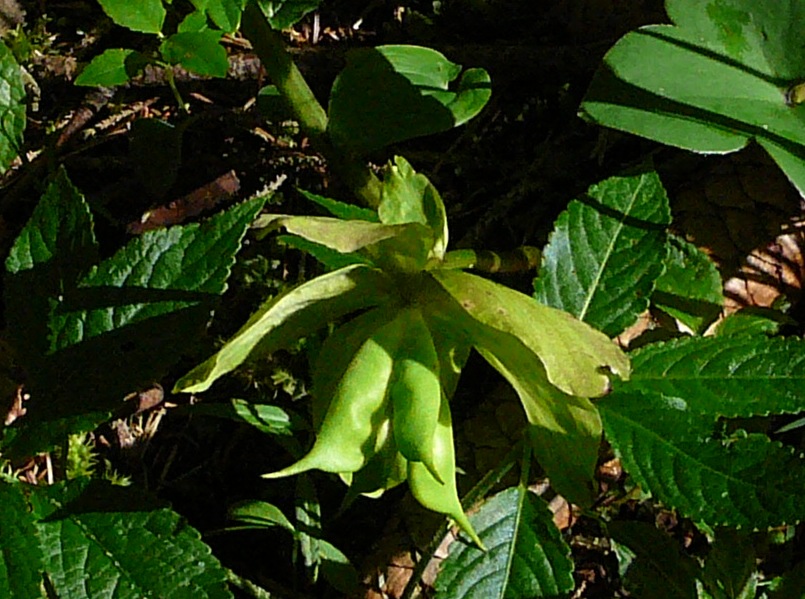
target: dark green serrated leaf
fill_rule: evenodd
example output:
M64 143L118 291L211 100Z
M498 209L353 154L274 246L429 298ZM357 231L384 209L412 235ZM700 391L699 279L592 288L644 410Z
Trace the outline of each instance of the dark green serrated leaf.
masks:
M132 389L159 379L181 356L181 349L201 333L216 299L226 288L226 281L246 230L266 198L255 198L201 223L149 232L130 241L126 246L83 277L78 286L51 293L33 315L48 329L45 346L24 365L30 369L31 412L6 440L8 449L22 455L44 450L59 442L65 433L89 430L108 417L110 411L120 406L121 398Z
M160 46L160 52L165 60L172 64L179 64L188 70L200 75L222 78L226 77L228 69L228 62L226 50L219 42L222 35L222 31L210 30L176 33L167 38Z
M147 33L160 33L166 14L161 0L139 0L135 2L128 0L98 0L105 13L117 24L132 30Z
M682 554L678 545L666 534L645 522L612 522L608 527L609 534L615 542L615 550L619 557L621 569L620 575L625 582L626 588L638 599L697 599L696 580L699 575L699 567L693 559Z
M22 76L22 71L13 54L4 44L0 42L0 107L0 172L4 172L11 164L17 156L22 145L23 133L26 124L25 89Z
M31 368L47 351L49 344L48 316L52 308L50 302L75 286L79 278L97 262L98 249L93 230L93 221L88 205L62 169L48 187L27 223L15 241L6 260L5 299L9 338L25 368Z
M552 515L545 502L523 488L517 487L498 493L469 518L488 550L484 552L460 540L453 543L436 582L437 599L487 599L491 597L505 597L509 599L530 599L561 596L573 589L573 563L570 558L570 551L554 524Z
M380 222L376 211L353 204L342 202L323 196L299 189L299 193L303 195L305 198L321 207L333 216L345 220L361 220L369 222Z
M147 58L138 52L128 49L109 49L102 54L94 58L82 71L75 81L76 86L115 86L122 85L138 74L148 63Z
M682 398L691 409L715 416L738 417L801 412L805 403L805 341L798 338L768 338L764 336L735 335L726 337L684 338L650 345L631 354L633 371L631 381L617 388L624 390L655 393Z
M129 488L115 487L103 481L76 480L70 483L32 489L28 497L36 518L48 576L59 596L74 599L159 597L165 599L183 599L187 597L202 599L231 599L224 570L200 539L200 535L174 512L142 492Z
M650 295L661 272L666 251L666 228L671 218L667 197L658 176L653 171L630 177L614 177L591 187L585 197L573 201L557 220L548 245L545 249L539 276L535 280L535 296L542 303L567 311L610 336L617 335L634 322L640 314L648 308Z
M0 481L0 549L0 596L18 599L41 599L45 596L41 585L44 568L43 557L34 520L23 495L20 484L14 484Z
M773 308L753 307L747 307L729 315L716 326L715 336L742 335L776 335L784 325L795 325L796 321L784 312Z
M721 277L713 261L694 245L677 236L670 235L668 239L669 250L665 262L665 271L656 281L655 289L651 298L653 304L689 328L696 334L702 334L705 328L719 316L723 302Z
M628 471L643 488L664 504L677 509L684 515L712 526L721 525L753 529L797 522L805 517L805 512L800 499L805 489L805 461L790 449L762 435L752 434L722 441L712 438L715 417L705 416L691 408L682 397L654 394L616 391L597 403L607 437Z

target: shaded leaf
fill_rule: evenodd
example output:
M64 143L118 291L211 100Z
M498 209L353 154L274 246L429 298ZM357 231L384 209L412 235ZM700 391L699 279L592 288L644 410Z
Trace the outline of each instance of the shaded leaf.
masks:
M137 119L132 125L129 152L140 180L146 190L154 197L161 198L165 196L176 181L182 157L182 151L183 131L164 121L154 118Z
M281 30L289 28L293 26L307 14L317 8L322 0L256 0L274 29Z
M214 23L222 30L228 33L232 33L238 29L240 22L241 16L246 0L207 0L205 4L207 12Z
M164 60L172 64L179 64L188 70L197 74L221 78L226 77L228 69L228 62L226 50L219 42L222 35L222 31L212 30L178 32L170 36L160 45L160 52Z
M651 298L653 304L688 327L696 334L701 334L707 326L719 315L723 301L721 277L713 261L694 245L674 235L668 237L669 251L665 261L665 271L656 281L656 286Z
M115 487L101 481L76 480L70 483L31 489L29 498L37 524L48 576L59 596L75 599L113 597L137 599L150 596L179 599L190 596L206 599L228 599L232 597L227 587L225 571L200 539L199 533L182 520L177 514L143 493L130 488Z
M23 133L26 124L25 87L23 81L21 69L11 51L4 44L0 43L0 96L0 172L4 172L11 164L17 156L22 145Z
M609 534L615 542L615 550L619 557L621 578L625 581L626 588L638 598L649 597L660 599L697 599L696 581L700 574L700 569L693 559L682 554L677 544L666 534L646 522L612 522L608 527Z
M329 105L329 121L328 130L335 143L358 154L365 154L403 140L444 131L464 123L480 111L491 96L491 83L487 73L479 69L467 70L453 90L449 85L456 80L461 72L461 67L449 61L436 50L415 46L391 45L353 51L348 55L347 65L333 84Z
M17 599L41 599L45 596L41 586L44 569L44 561L35 524L35 520L29 510L23 494L21 485L0 481L0 538L4 539L0 547L0 595Z
M756 556L752 540L746 533L725 529L719 529L716 534L715 542L705 561L702 575L702 579L713 599L755 599L758 579L756 572Z
M539 276L535 280L535 296L541 303L567 311L610 336L617 335L630 325L648 308L650 295L663 268L662 262L666 252L666 228L671 220L667 197L658 176L652 171L635 176L611 178L590 188L585 197L572 201L556 222L548 244L544 250Z
M542 500L520 486L498 493L469 518L487 549L485 553L459 540L452 544L436 583L437 599L486 599L490 597L506 597L512 599L531 599L539 597L558 597L574 588L570 551L554 524L551 512Z
M771 335L777 334L783 325L792 325L796 322L782 311L771 308L756 307L743 308L728 316L718 324L715 330L715 336L722 336L744 334L757 336L762 334Z
M189 413L227 419L248 424L267 434L288 436L293 434L298 425L290 413L278 406L252 403L241 399L232 399L226 403L198 403L183 409Z
M250 528L258 529L263 528L270 528L278 526L287 530L295 534L296 530L294 526L281 510L272 504L263 501L255 500L248 500L238 503L230 507L227 518L241 524L238 526L232 527L228 527L227 530L234 530Z

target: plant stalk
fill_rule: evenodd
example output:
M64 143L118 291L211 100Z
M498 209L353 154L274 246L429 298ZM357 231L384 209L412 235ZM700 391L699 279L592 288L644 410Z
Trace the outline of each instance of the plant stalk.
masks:
M455 250L447 253L439 268L452 269L472 269L489 273L507 273L528 271L539 267L542 254L538 248L530 246L522 246L513 250L505 252L495 252L484 250Z
M358 157L350 154L340 148L334 147L327 133L328 118L324 109L318 101L291 57L279 32L273 29L256 3L249 2L243 13L241 31L251 44L270 78L290 108L301 129L309 138L314 148L322 154L336 173L361 201L375 210L380 203L382 184L370 168Z

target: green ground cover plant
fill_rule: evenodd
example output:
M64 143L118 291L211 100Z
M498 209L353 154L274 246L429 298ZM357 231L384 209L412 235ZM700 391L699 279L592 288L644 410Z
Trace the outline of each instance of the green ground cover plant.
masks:
M324 340L304 347L312 362L309 419L275 406L237 401L196 411L241 420L280 440L288 454L287 467L265 475L267 479L295 476L298 507L293 520L271 503L255 497L231 506L231 530L281 528L290 534L311 579L322 578L344 595L355 591L356 575L344 553L324 537L313 469L337 475L346 484L345 502L379 495L405 482L420 505L449 517L460 530L435 582L436 597L558 597L574 592L571 550L544 499L529 490L535 467L546 473L552 488L601 525L615 554L624 586L636 597L800 597L803 564L792 557L771 577L758 566L781 530L791 532L802 518L805 466L800 445L782 443L780 434L799 430L805 399L805 341L781 334L788 317L780 311L740 311L717 323L723 301L720 274L704 252L672 232L671 205L651 163L593 185L559 214L545 248L522 247L508 254L449 248L448 212L436 187L405 158L396 156L378 172L367 167L368 156L395 143L464 125L481 111L491 96L491 80L483 69L463 69L435 50L406 44L355 50L332 86L326 108L319 103L287 52L279 30L294 25L320 2L199 0L178 19L161 0L98 2L115 24L152 36L153 48L107 50L90 61L75 82L81 86L122 85L147 64L178 65L205 76L226 76L223 36L239 30L253 45L273 84L263 95L278 98L353 193L355 204L307 192L301 194L330 217L262 212L271 194L261 194L200 222L151 231L132 239L108 258L100 255L92 211L63 168L54 169L46 190L5 260L6 371L3 394L14 395L13 365L28 373L26 412L2 429L0 452L4 461L56 450L76 457L82 436L117 414L122 396L164 376L181 360L184 347L201 336L225 289L248 229L256 240L284 231L284 241L319 260L321 273L266 299L236 333L175 383L174 393L202 394L227 375L310 338ZM594 121L701 152L732 152L754 139L773 156L799 190L802 172L799 85L805 67L793 34L801 23L799 3L780 0L758 7L741 0L667 1L673 23L631 32L610 51L584 102L582 112ZM0 594L12 597L233 597L229 583L258 598L274 595L224 568L182 516L144 491L115 484L78 467L50 485L24 485L7 472L0 484ZM527 421L506 457L464 497L460 497L451 401L472 350L478 353L517 393ZM684 553L673 539L651 523L624 520L600 504L595 473L604 439L630 475L628 495L648 497L694 523L708 545L702 554ZM7 169L19 151L25 125L24 84L12 53L0 46L0 76L4 85L0 164ZM612 341L650 309L676 326L627 353ZM531 296L494 281L495 272L539 264ZM423 556L405 593L412 597L429 556ZM495 486L516 466L520 483L501 489ZM170 78L177 101L184 106L179 86Z

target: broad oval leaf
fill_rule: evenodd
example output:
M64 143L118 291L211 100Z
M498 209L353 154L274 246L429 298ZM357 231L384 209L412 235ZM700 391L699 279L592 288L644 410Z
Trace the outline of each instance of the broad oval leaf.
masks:
M16 158L22 145L22 138L26 123L25 90L21 69L12 52L4 44L0 42L0 111L2 115L0 119L0 172L4 172Z
M651 171L633 176L611 178L590 188L584 198L573 200L557 220L548 245L544 250L541 269L535 284L536 297L540 302L566 311L610 336L617 335L630 325L648 308L650 295L663 268L662 260L666 252L666 228L671 219L667 196L656 173Z
M98 0L105 13L117 24L135 31L155 34L161 31L166 15L166 11L161 0L139 0L135 2L128 0Z
M147 58L138 52L128 49L109 49L92 60L75 80L75 86L115 86L122 85L138 74L148 62Z
M805 190L805 171L801 158L805 152L805 107L795 104L788 106L786 99L787 88L802 81L802 48L797 33L805 23L805 10L799 0L780 0L760 4L751 0L722 0L712 3L694 2L690 0L667 0L667 10L677 26L660 25L642 28L626 35L608 53L582 105L583 112L595 122L641 135L665 143L700 152L730 152L741 148L754 137L772 155L801 193ZM663 69L653 68L662 63Z
M627 470L643 488L664 504L677 509L684 515L712 526L724 525L742 528L756 529L798 522L805 517L801 499L805 489L805 460L790 449L762 435L752 434L723 441L712 438L716 418L691 409L684 398L657 394L617 391L597 403L607 437Z
M515 337L537 356L544 365L550 382L564 392L581 397L597 397L607 392L611 383L605 369L626 379L629 375L629 359L609 338L564 311L541 304L534 299L516 291L474 275L458 271L442 269L431 271L433 277L474 320Z
M472 69L466 72L453 90L449 85L456 80L461 72L461 67L449 61L437 51L419 46L392 45L352 51L348 56L347 65L335 81L330 95L328 131L336 144L359 154L369 153L394 143L447 130L462 124L480 112L491 95L491 84L488 74L480 69Z
M631 381L615 387L619 390L653 393L682 398L692 410L718 417L744 417L801 412L805 403L805 341L798 338L772 338L742 334L723 337L685 338L651 345L631 353L633 371Z
M486 553L459 540L450 545L448 556L436 581L437 599L487 599L491 597L505 597L509 599L528 599L563 596L574 588L573 563L570 557L570 550L553 522L552 514L543 500L521 487L516 487L497 494L469 518L487 549Z
M348 313L385 302L392 296L390 280L380 271L364 265L353 265L318 277L268 300L230 340L213 356L180 379L174 388L175 392L200 392L209 388L215 380L239 366L260 346L260 351L268 353L285 346Z
M72 599L99 599L113 596L122 599L140 599L144 597L161 597L167 599L180 599L190 596L202 599L231 599L232 595L227 587L225 571L200 539L200 535L174 512L142 492L130 488L114 487L107 482L79 480L68 483L32 488L29 495L45 559L45 570L57 594Z
M202 31L191 31L175 33L166 39L160 46L160 51L165 61L171 64L179 64L189 71L201 75L222 78L226 77L229 65L225 48L219 42L223 32L214 30L206 30Z

